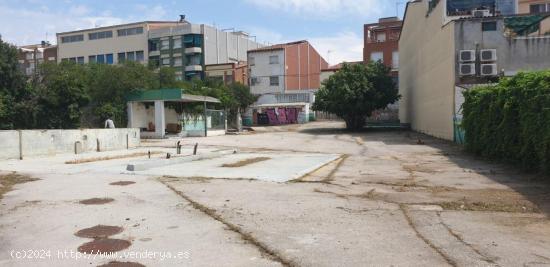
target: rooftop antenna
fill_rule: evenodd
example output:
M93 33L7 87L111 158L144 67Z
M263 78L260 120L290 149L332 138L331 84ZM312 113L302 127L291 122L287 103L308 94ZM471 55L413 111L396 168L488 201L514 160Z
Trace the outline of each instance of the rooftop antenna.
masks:
M179 22L185 22L186 15L180 14L179 17L180 17Z

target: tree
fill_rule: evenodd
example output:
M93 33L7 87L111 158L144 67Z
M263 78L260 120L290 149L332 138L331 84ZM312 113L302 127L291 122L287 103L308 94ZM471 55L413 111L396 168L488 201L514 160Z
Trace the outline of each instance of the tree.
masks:
M17 57L18 51L16 46L3 42L0 35L0 129L12 129L14 125L17 116L14 107L14 103L17 103L27 96L25 81L25 77L18 67L18 59Z
M329 112L335 114L343 119L346 123L346 128L350 130L357 130L362 128L366 123L366 118L371 115L373 111L387 107L387 105L394 103L400 98L397 87L390 75L391 69L380 62L371 62L367 65L361 64L344 64L343 68L335 73L322 83L322 87L316 94L316 100L313 106L313 110Z

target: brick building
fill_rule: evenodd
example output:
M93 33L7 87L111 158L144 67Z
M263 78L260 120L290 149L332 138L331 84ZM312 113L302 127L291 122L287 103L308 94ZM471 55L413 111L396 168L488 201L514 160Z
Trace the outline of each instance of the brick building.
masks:
M398 75L399 56L398 49L398 42L402 27L403 22L396 17L390 17L388 18L381 18L378 23L368 24L364 25L364 46L363 59L365 63L369 62L370 60L377 61L381 61L386 65L392 68L392 76L397 77Z
M19 49L18 58L19 62L19 66L22 72L29 76L35 74L37 70L39 65L44 62L57 62L57 45L51 45L45 41L40 44L22 46L18 47Z

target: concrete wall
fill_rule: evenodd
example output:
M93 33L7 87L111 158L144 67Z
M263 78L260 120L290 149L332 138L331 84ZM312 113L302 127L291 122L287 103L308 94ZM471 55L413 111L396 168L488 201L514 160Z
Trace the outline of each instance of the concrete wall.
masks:
M250 63L250 58L254 57L254 65L249 64L250 72L250 79L257 78L259 84L250 84L251 93L257 95L269 93L283 93L285 90L285 57L284 50L280 49L279 50L250 52L248 56ZM270 86L270 76L279 76L279 86ZM270 64L269 61L270 56L279 56L279 64Z
M140 133L138 128L120 128L118 129L91 129L69 130L42 130L0 131L0 148L2 152L0 155L0 160L11 159L16 159L37 156L42 156L66 153L75 153L75 143L80 142L82 152L86 152L97 151L97 142L99 139L99 151L118 150L137 147L140 143Z
M408 2L404 24L399 43L400 63L399 91L402 96L400 101L399 116L401 123L411 123L412 129L434 136L453 141L453 127L455 70L454 27L452 23L443 26L444 12L444 1L440 2L432 12L427 16L428 10L427 0L416 2Z
M497 49L497 66L499 70L504 70L504 74L514 74L519 71L524 70L541 70L550 68L550 36L535 38L511 38L505 37L503 33L505 28L503 19L498 19L484 18L480 19L457 21L455 23L455 44L457 57L460 50L493 49ZM482 23L488 21L497 21L497 31L481 31ZM458 77L458 61L455 66ZM550 18L546 20L550 21Z

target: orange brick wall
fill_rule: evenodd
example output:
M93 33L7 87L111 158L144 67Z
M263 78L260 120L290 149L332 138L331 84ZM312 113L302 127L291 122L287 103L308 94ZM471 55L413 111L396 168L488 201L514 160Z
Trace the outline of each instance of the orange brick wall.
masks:
M320 75L321 69L328 68L328 64L321 56L308 42L289 45L285 47L285 64L287 67L285 77L286 90L297 90L318 89L320 86Z

